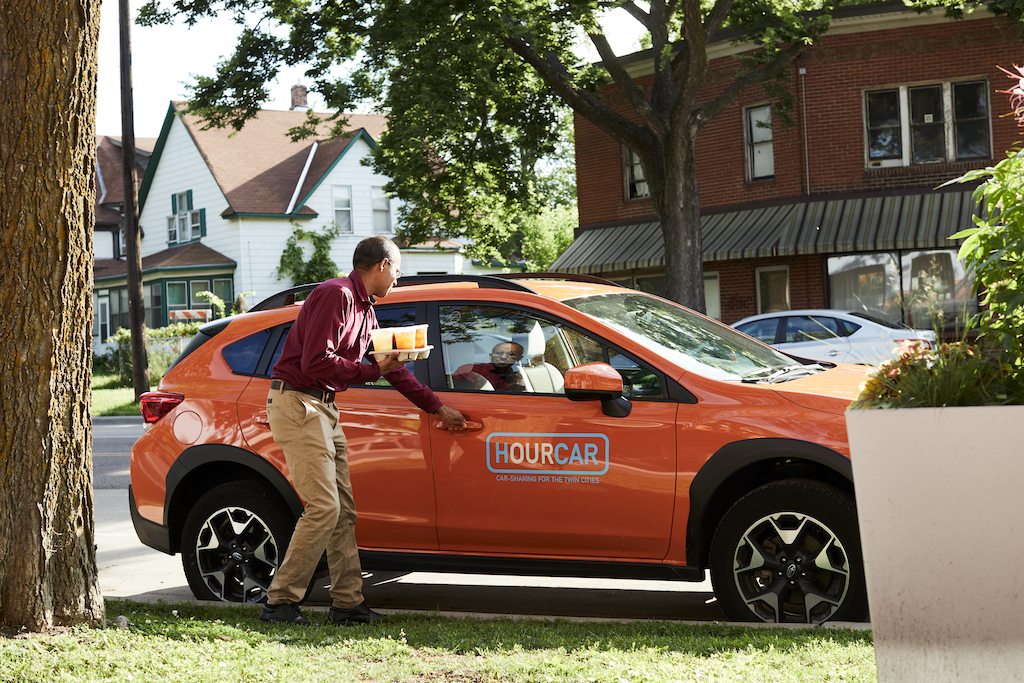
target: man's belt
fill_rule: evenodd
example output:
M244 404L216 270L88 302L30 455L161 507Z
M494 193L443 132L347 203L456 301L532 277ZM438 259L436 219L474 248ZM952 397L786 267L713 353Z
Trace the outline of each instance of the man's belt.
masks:
M323 402L332 403L335 401L336 392L329 392L313 387L295 387L280 379L273 379L271 383L271 388L277 390L284 390L301 392L311 396Z

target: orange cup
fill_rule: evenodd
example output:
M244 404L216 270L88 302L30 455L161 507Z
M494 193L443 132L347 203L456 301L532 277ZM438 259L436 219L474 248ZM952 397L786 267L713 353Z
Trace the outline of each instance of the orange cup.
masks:
M411 327L407 327L403 328L394 328L395 348L400 349L411 349L415 348L415 338L416 340L415 330Z

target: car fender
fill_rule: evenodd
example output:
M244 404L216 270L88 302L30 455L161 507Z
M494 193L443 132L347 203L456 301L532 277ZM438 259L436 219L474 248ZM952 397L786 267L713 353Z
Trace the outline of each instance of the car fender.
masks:
M788 438L765 438L733 442L722 447L706 461L694 477L689 488L690 508L687 525L687 566L706 566L710 541L719 520L734 502L756 487L778 479L796 477L819 479L853 492L852 466L849 458L837 451L815 443Z

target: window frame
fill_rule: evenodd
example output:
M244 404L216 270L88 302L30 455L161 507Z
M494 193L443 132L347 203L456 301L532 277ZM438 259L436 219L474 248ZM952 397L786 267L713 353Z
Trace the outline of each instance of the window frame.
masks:
M394 229L391 214L391 199L386 193L383 186L371 186L371 201L373 234L394 234ZM385 224L383 228L378 228L378 217L383 216ZM383 202L383 207L378 207L378 202Z
M354 234L353 196L352 185L332 185L332 218L334 223L338 228L340 234ZM348 220L347 228L338 222L339 211L347 212ZM347 200L347 206L339 209L338 202L339 198ZM347 193L347 197L341 198L338 193L343 190Z
M635 200L650 199L650 188L639 155L623 144L623 175L625 200L630 201ZM642 184L644 191L639 189Z
M167 296L166 307L169 318L171 311L184 310L188 310L189 296L189 280L175 280L167 282L165 291ZM185 296L183 305L171 304L171 287L179 285L184 287Z
M755 286L756 294L757 314L774 313L783 310L792 310L789 267L788 265L773 265L771 266L764 266L755 268ZM761 273L785 272L786 276L786 308L779 311L767 311L763 309L763 302L761 282Z
M770 104L764 103L744 108L744 137L747 175L747 181L754 182L775 179L774 150L774 132L772 124L773 119ZM771 174L757 175L755 165L758 150L768 149L767 157L771 164ZM758 126L753 114L763 111L767 113L768 127ZM756 131L767 131L768 139L757 139Z
M988 77L974 77L947 81L905 84L863 90L861 101L865 168L872 169L906 167L918 168L944 164L960 163L992 158L993 152L992 111ZM941 111L943 131L944 157L940 159L931 159L919 162L914 160L914 127L936 124L935 120L915 122L912 117L913 112L912 91L937 87L941 89L942 106ZM868 101L870 96L896 92L899 121L896 127L900 132L900 157L872 158L872 131L879 128L870 126ZM968 121L977 122L985 119L987 154L980 156L960 156L958 140L958 125ZM956 115L956 88L964 85L979 85L985 97L984 105L985 111L984 116L958 119Z

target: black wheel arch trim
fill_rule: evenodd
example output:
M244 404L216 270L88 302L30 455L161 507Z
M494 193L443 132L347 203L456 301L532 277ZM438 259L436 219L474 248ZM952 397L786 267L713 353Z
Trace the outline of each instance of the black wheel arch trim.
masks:
M289 507L296 519L302 514L303 505L298 495L286 478L278 469L261 457L250 451L234 446L219 444L203 444L188 448L181 453L169 470L166 476L164 515L164 526L170 529L170 520L171 504L180 485L195 470L212 463L225 463L243 466L254 471L275 489ZM249 477L237 477L241 479Z
M170 541L168 527L142 517L138 510L131 484L128 488L128 499L131 518L139 540L146 546L170 555L174 554Z
M710 540L701 531L705 523L705 515L712 500L722 485L736 472L753 465L781 459L793 459L811 463L827 469L850 483L851 491L853 479L851 460L841 453L816 443L793 439L779 438L766 438L733 442L722 447L705 462L692 481L689 490L690 506L686 537L687 564L692 567L702 566Z

